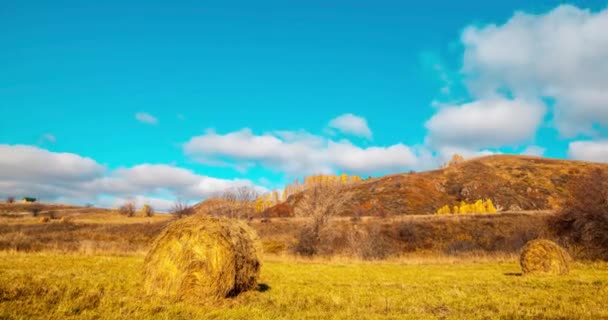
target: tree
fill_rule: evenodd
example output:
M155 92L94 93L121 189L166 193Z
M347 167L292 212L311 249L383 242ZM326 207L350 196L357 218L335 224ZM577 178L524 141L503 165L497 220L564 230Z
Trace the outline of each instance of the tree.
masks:
M254 205L256 213L262 213L265 209L265 205L264 196L259 196L256 200Z
M568 247L578 249L576 253L588 258L608 260L608 174L600 169L595 169L570 181L568 185L569 197L565 202L560 210L549 222L550 230Z
M119 213L127 217L133 217L135 214L136 208L134 203L133 200L127 200L124 204L119 207Z
M301 230L298 236L298 240L292 251L298 254L308 256L316 255L319 251L320 246L322 242L322 233L330 219L334 214L335 209L351 200L344 195L340 194L341 187L337 186L325 186L319 185L304 191L299 205L294 208L294 214L297 216L312 216L312 221Z
M7 203L14 203L15 201L15 197L13 196L8 196L6 200Z
M493 214L497 213L497 210L494 205L491 199L487 199L485 203L485 209L487 213Z
M195 212L194 208L185 202L178 199L174 203L170 211L174 218L179 219L188 216L193 215Z
M259 194L255 188L247 186L240 186L242 187L227 189L219 197L224 200L223 204L215 210L216 214L238 219L246 218L248 219L252 217L255 212L255 202L259 195Z
M42 210L42 206L41 206L38 204L32 204L27 207L27 211L29 211L32 215L34 217L38 217L38 216Z
M473 204L471 206L471 213L483 214L486 213L486 208L484 203L483 200L478 200Z
M141 210L141 215L144 217L152 217L154 214L154 210L150 205L146 204L144 204Z

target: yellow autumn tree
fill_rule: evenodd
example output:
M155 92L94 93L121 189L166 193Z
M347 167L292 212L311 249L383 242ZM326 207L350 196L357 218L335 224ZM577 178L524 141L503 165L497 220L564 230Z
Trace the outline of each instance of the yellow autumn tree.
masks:
M494 205L491 199L487 199L485 203L486 212L492 214L498 213L497 212L497 210Z
M447 215L451 214L450 207L447 205L446 205L437 210L436 214L439 215Z
M471 213L483 214L486 213L486 208L483 200L478 200L473 204L471 206L472 208Z
M265 203L264 196L259 196L255 201L254 207L256 212L259 213L263 212L265 209Z

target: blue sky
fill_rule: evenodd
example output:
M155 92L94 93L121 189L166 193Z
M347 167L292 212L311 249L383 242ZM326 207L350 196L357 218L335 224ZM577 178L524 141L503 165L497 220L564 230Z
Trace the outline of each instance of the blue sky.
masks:
M426 1L422 4L394 1L105 1L101 5L76 1L2 1L0 13L0 195L37 195L49 201L84 201L110 205L123 198L135 196L162 206L177 197L195 201L223 188L243 184L257 185L261 190L277 188L298 177L317 172L346 172L365 176L434 168L456 151L469 157L494 153L528 154L608 162L608 98L603 90L608 84L608 35L601 31L608 25L607 1L514 1L504 2L470 1Z

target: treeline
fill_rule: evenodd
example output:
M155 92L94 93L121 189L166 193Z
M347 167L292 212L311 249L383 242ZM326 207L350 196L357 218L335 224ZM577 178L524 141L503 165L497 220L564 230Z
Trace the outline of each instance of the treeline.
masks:
M255 201L255 211L260 213L269 208L281 203L286 202L289 197L295 194L311 188L322 186L324 187L329 186L333 186L346 185L362 181L361 176L342 174L340 175L316 175L305 177L302 183L298 180L291 184L287 185L282 192L277 190L267 193L258 197Z
M498 212L494 205L491 199L485 200L478 200L473 203L460 202L460 205L456 205L452 207L446 205L437 210L435 214L438 215L448 215L452 214L456 215L477 214L494 214Z

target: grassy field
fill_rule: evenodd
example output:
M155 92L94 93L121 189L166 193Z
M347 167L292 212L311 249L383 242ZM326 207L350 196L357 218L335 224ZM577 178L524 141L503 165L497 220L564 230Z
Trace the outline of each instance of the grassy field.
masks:
M275 258L264 265L259 289L215 306L199 306L173 302L144 295L141 290L141 269L144 257L140 255L119 257L115 256L64 255L48 253L0 253L0 319L29 319L33 318L54 319L78 318L89 319L392 319L514 319L608 319L608 264L575 264L572 274L562 277L521 277L516 262L485 262L479 263L463 261L421 260L384 263L364 263L345 260L319 263L297 261L286 258Z

